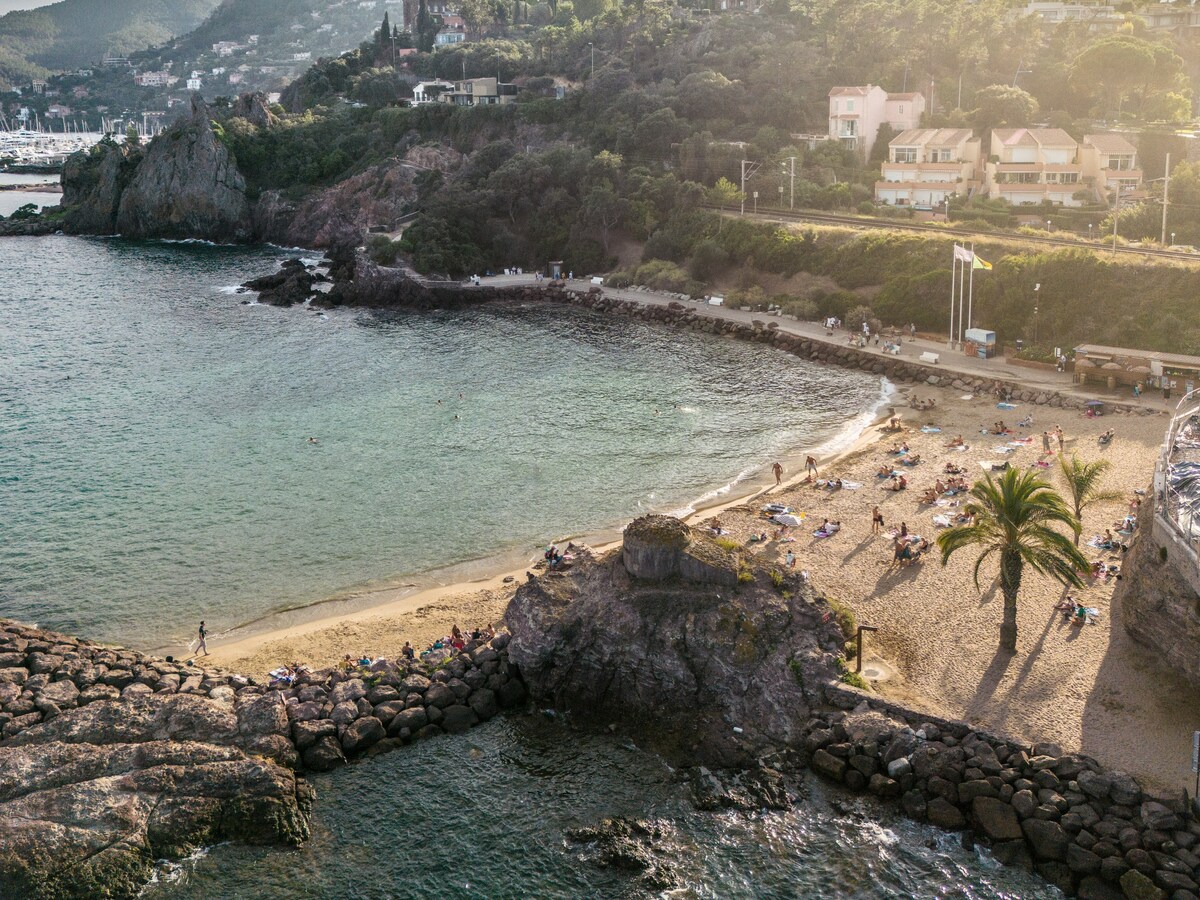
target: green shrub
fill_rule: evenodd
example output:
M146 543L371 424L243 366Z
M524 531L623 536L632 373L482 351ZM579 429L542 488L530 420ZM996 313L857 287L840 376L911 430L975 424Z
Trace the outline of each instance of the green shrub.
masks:
M778 569L771 569L769 573L769 577L774 588L779 592L783 592L786 582L784 575Z
M846 659L838 656L837 665L840 674L838 679L844 683L859 689L866 691L871 691L872 689L869 683L858 673L851 670Z
M715 542L718 546L727 551L733 553L740 553L742 546L735 540L725 537L715 537Z
M857 621L852 611L845 605L831 598L825 599L839 625L845 638L849 639L857 635Z

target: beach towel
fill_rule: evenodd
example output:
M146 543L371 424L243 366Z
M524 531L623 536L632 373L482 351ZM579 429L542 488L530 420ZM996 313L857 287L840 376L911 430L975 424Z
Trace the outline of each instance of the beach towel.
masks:
M924 426L920 429L922 433L930 434L937 433L941 433L941 429L936 427Z
M827 533L819 529L813 532L813 536L817 538L824 538L831 537L833 533Z
M1033 444L1033 437L1027 438L1017 438L1009 442L1009 446L1028 446Z
M1115 549L1115 545L1105 543L1102 537L1097 535L1088 541L1087 546L1097 549L1106 550Z
M1015 452L1015 448L1007 445L1000 445L992 448L992 452L1004 454L1009 454Z
M792 508L786 505L777 503L768 503L763 508L763 512L774 514L786 514L792 512Z
M1010 410L1018 408L1018 405L1016 404L1005 402L997 402L997 409Z
M847 481L843 481L841 486L845 489L851 490L855 490L860 489L863 485L860 483Z
M981 468L985 471L993 471L996 467L1005 465L1003 462L981 460L978 463Z
M968 401L973 400L973 394L967 394L969 395L964 395L960 397L961 400Z
M950 517L942 514L938 514L933 517L933 524L939 528L945 528L950 527L951 523Z
M952 452L965 452L969 450L971 446L963 444L954 447L946 448Z

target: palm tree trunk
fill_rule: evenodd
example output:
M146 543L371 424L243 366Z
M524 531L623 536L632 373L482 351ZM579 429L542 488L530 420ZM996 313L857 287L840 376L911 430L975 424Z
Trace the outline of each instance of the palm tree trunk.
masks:
M1007 549L1002 554L1000 571L1001 589L1004 601L1003 620L1001 627L1000 650L1015 654L1017 634L1017 597L1022 576L1023 562L1019 553Z

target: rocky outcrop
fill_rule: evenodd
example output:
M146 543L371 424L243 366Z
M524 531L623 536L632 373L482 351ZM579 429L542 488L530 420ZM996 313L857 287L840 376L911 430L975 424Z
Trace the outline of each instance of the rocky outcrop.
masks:
M309 787L292 769L295 759L283 700L245 679L169 662L7 622L0 622L0 833L0 897L134 897L151 872L156 859L181 857L197 847L224 840L295 845L308 838Z
M417 195L415 180L422 170L397 159L389 159L297 203L286 200L279 192L264 192L254 211L255 232L261 239L283 245L322 249L345 244L352 246L360 244L370 228L394 231L405 215L411 211Z
M112 234L117 232L117 218L122 196L144 155L144 147L104 140L89 150L74 153L65 161L62 177L63 194L61 204L64 213L62 227L68 232L80 234Z
M711 537L667 516L651 516L636 521L628 528L628 547L596 560L584 551L572 570L535 577L519 588L505 615L513 637L509 651L534 697L568 710L578 718L602 724L618 721L637 728L666 752L720 765L746 765L772 746L793 746L802 740L801 725L818 699L808 687L829 677L844 639L827 606L799 578L717 544Z
M192 99L192 116L152 140L121 198L116 221L116 230L128 238L191 238L225 242L245 241L252 237L250 208L246 195L245 182L228 151L215 134L209 109L198 95Z
M245 120L255 127L268 128L278 124L278 119L270 110L266 95L261 92L248 92L240 95L231 105L227 114L229 118L240 118Z
M251 280L242 285L244 289L257 292L260 303L279 306L289 306L306 301L312 297L319 276L300 259L291 259L283 262L278 272Z

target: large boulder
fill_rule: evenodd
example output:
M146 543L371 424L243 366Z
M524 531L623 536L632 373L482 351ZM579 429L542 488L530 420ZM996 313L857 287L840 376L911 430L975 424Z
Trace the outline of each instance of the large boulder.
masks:
M803 724L823 685L836 674L832 663L845 638L826 604L801 580L718 545L711 537L668 516L647 516L627 527L625 548L597 559L583 549L569 572L532 579L519 588L505 615L512 637L508 652L534 698L604 726L614 720L652 732L655 740L703 763L738 765L769 744L797 745L803 742Z
M257 710L240 721L230 705L195 694L157 693L116 700L96 700L25 728L0 744L0 896L33 896L33 886L58 882L65 874L85 895L134 897L159 858L177 858L200 846L227 840L296 844L308 838L309 789L290 769L274 762L277 718L264 712L267 701L259 697L243 706Z
M64 212L64 230L79 234L112 234L117 232L117 217L123 192L132 178L144 154L143 147L108 140L99 143L89 150L72 154L65 162L61 179L63 190L60 206Z

